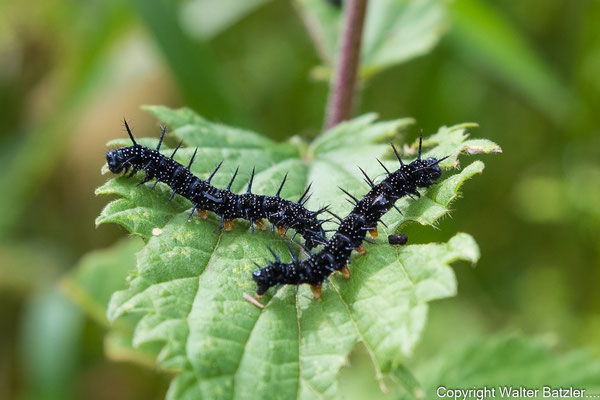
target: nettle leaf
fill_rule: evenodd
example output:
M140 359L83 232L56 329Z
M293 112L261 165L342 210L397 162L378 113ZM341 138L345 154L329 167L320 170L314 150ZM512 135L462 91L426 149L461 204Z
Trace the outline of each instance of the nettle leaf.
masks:
M422 389L417 390L416 397L427 399L437 397L436 392L438 387L471 389L487 387L494 388L499 398L499 386L525 387L531 389L538 389L540 397L544 386L568 388L586 389L586 395L600 395L600 361L592 356L592 352L583 350L559 353L555 349L555 345L549 337L540 337L528 338L506 333L484 337L473 337L458 345L454 344L440 355L416 368L416 374L422 384ZM412 399L415 397L402 394L401 398Z
M134 187L130 178L118 177L108 181L102 186L96 189L96 194L108 194L121 196L121 198L111 202L103 209L100 215L96 220L97 225L110 222L120 224L132 233L145 237L151 236L152 229L163 226L177 213L189 209L189 202L176 196L171 202L165 204L165 196L169 196L170 190L166 187L159 185L145 196L141 196L138 188Z
M143 243L140 239L130 238L121 241L107 249L95 251L87 254L79 261L78 265L61 280L61 287L71 299L78 303L85 311L103 325L109 325L106 315L107 306L111 296L115 291L127 288L126 278L128 274L135 266L135 253L143 247Z
M374 0L369 1L364 30L361 60L361 71L368 74L376 72L393 65L401 63L426 53L435 46L448 27L448 18L444 3L436 0ZM338 50L338 40L343 18L342 8L322 0L296 0L298 7L323 61L331 65Z
M131 270L135 268L136 260L135 255L143 246L143 241L135 237L131 237L114 244L109 248L92 252L83 257L76 267L61 279L61 288L69 298L77 304L99 323L108 327L111 326L107 318L107 309L109 301L114 292L125 289L127 285L126 278ZM105 352L110 359L131 361L141 364L156 367L155 360L162 346L155 343L136 347L132 345L135 326L135 322L124 318L113 324L112 329L105 339Z
M137 254L137 266L128 276L128 287L113 294L108 309L108 319L117 324L123 320L136 326L130 341L133 347L157 346L157 363L162 369L178 372L167 397L174 399L192 399L205 397L232 398L244 397L289 398L334 397L338 395L336 375L359 340L368 348L381 383L409 356L423 329L429 301L454 295L456 291L455 277L448 265L457 260L476 262L479 256L478 246L468 234L460 233L443 243L393 247L380 237L378 244L367 245L368 255L352 257L350 281L333 275L320 301L315 301L308 287L283 287L276 292L271 291L261 300L266 307L262 310L244 299L243 294L256 291L251 276L255 262L263 265L269 254L267 246L285 256L290 238L283 239L269 231L250 233L248 221L237 221L232 232L223 233L218 216L212 215L205 221L195 217L188 223L189 201L180 198L175 205L167 203L169 189L160 183L155 190L136 186L138 178L113 178L100 191L124 196L108 204L97 223L116 222L143 238L147 244ZM218 187L224 187L238 163L242 172L234 188L237 192L244 189L253 165L257 170L253 188L254 193L273 194L285 173L290 173L282 196L296 200L309 182L313 182L313 195L306 205L313 210L328 203L334 212L343 214L349 210L337 185L359 196L368 191L356 165L361 166L376 178L382 171L374 159L390 156L389 141L399 137L398 133L412 121L407 119L379 122L370 114L341 124L309 144L276 144L253 133L210 123L187 110L173 110L153 106L150 111L173 126L175 135L183 138L185 146L177 154L184 164L194 151L190 144L201 144L193 172L205 178L222 158L226 160L213 182ZM405 216L391 217L390 230L410 221L431 224L445 214L463 182L483 169L483 162L475 161L461 172L447 177L424 192L421 198L400 204ZM467 141L466 125L441 129L439 133L425 140L426 154L449 155L452 159L443 165L450 168ZM415 155L416 142L402 149L408 160ZM126 337L115 337L116 347L130 348ZM491 142L479 141L485 152L500 148ZM398 169L397 161L385 161L391 170ZM143 214L143 223L135 222Z
M315 193L313 197L317 204L329 204L328 199L340 199L339 185L356 197L361 198L369 189L358 168L359 165L371 178L384 178L385 171L374 159L386 157L394 159L382 163L391 171L397 170L399 164L392 152L389 142L401 128L411 123L410 119L374 123L375 114L367 114L333 128L330 132L315 140L312 147L311 179ZM387 226L386 233L392 233L408 223L415 222L424 225L433 225L443 216L450 212L448 207L458 195L458 191L462 183L484 169L484 164L480 161L474 161L459 173L447 178L426 191L421 191L421 197L418 202L408 198L401 198L396 204L403 213L403 216L393 210L386 214L382 219ZM433 135L423 139L423 146L435 146L424 150L423 157L449 157L440 164L445 168L459 166L458 157L461 153L472 154L501 152L501 148L496 144L486 139L468 139L467 128L478 126L474 124L462 124L450 127L443 127ZM415 158L418 151L418 141L403 147L404 161L409 162ZM331 206L340 215L346 215L353 207L350 203L342 200ZM336 140L343 147L335 147ZM345 137L342 132L348 133Z

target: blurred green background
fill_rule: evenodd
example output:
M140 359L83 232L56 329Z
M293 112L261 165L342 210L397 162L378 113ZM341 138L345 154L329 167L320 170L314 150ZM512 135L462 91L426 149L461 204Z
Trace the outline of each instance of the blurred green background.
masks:
M107 177L100 175L107 141L122 135L121 117L127 116L138 136L157 136L158 122L138 107L142 104L161 104L173 107L188 106L212 120L248 128L281 140L297 134L309 139L321 131L328 84L322 77L328 74L299 16L298 5L286 1L136 0L0 2L0 208L0 398L37 399L163 399L170 378L151 369L108 359L103 352L103 328L66 299L57 282L90 250L109 246L126 233L114 225L95 228L94 219L108 200L92 193ZM446 349L454 340L477 332L518 331L527 334L551 334L562 349L585 347L600 356L600 32L600 1L459 0L446 4L446 11L435 28L440 40L428 53L376 73L367 70L358 112L376 111L382 119L412 116L428 135L441 126L470 121L481 124L471 135L489 138L502 146L503 155L484 158L487 170L466 185L451 217L440 223L440 230L414 228L408 232L413 242L449 239L455 231L471 232L481 246L482 258L476 268L458 266L459 296L433 304L416 360Z

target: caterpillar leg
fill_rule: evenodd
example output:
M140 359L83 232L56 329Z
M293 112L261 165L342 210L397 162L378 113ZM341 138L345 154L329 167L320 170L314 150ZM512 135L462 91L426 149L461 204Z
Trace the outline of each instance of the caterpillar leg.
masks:
M368 231L372 238L375 239L378 237L378 231L376 226L375 228L371 229Z
M321 285L310 285L312 291L315 299L316 300L320 299L321 295L322 289Z
M301 245L301 249L304 254L308 257L310 257L313 253L305 246L301 244L299 245Z
M343 266L343 267L339 269L340 273L347 279L350 279L350 271L347 266Z
M282 237L286 236L285 235L286 230L285 226L277 226L277 228L278 234Z
M259 230L264 231L267 229L267 228L264 223L262 219L256 219L258 220L254 221L254 224Z
M362 245L359 245L356 249L357 252L362 255L366 254L367 252L366 248L361 244Z
M230 232L233 228L234 220L224 220L223 223L224 229L226 232Z
M207 211L205 210L199 210L198 213L203 220L206 220L208 218Z
M139 186L143 185L148 182L152 179L155 178L147 173L146 176L138 183L138 187Z

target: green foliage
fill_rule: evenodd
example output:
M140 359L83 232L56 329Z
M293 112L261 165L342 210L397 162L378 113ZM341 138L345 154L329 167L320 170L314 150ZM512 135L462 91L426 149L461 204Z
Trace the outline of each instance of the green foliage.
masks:
M0 289L4 294L0 311L3 329L1 398L44 398L44 392L64 400L76 389L79 397L120 395L129 398L156 398L155 378L129 366L106 362L98 355L98 326L87 323L82 331L72 317L74 311L54 293L35 296L85 252L114 241L118 230L90 225L105 199L90 196L91 188L100 184L101 143L119 131L118 122L123 115L140 125L146 125L133 110L142 101L188 105L209 118L249 126L272 137L284 138L294 131L308 138L319 130L326 84L307 82L308 71L318 61L289 2L272 2L258 12L248 12L267 0L230 0L51 2L36 0L29 2L0 2L0 111L3 117L0 215ZM489 169L439 232L414 226L420 237L441 237L465 222L485 252L478 269L462 274L460 302L448 301L433 310L454 315L452 328L430 329L420 351L448 344L437 361L445 363L444 377L460 373L470 362L493 374L482 362L450 352L458 343L447 331L472 331L474 326L516 325L528 332L553 331L565 347L581 342L600 347L597 280L599 261L598 153L597 129L600 86L600 2L540 2L465 0L445 2L398 0L397 4L445 4L451 21L431 17L433 33L424 31L422 38L434 38L449 24L448 35L435 52L376 76L358 103L359 113L374 110L385 116L414 115L428 132L446 122L477 119L485 129L485 137L501 139L507 154ZM107 299L112 292L126 288L125 274L135 267L135 256L122 244L97 254L99 264L70 274L63 287L92 315L106 324ZM122 207L104 212L136 232L138 244L148 240L153 226L163 226L190 204L176 197L159 219L168 191L160 184L154 192L144 187L144 196L156 196L156 203L144 206L138 189L131 191L133 180L125 179L106 193L124 192ZM134 343L135 315L118 318L105 340L108 357L153 365L163 343ZM420 201L400 204L408 220L430 225L449 210L431 187ZM463 169L440 184L453 186L444 195L453 198L458 188L451 180L464 180L484 167L479 161L468 164L462 156ZM309 146L293 144L287 163L298 168L311 167ZM557 369L561 362L566 385L577 366L548 351L542 359ZM397 42L391 57L428 41L413 37ZM473 356L481 349L492 363L497 354L481 338L468 348ZM436 382L421 365L416 374L428 389ZM526 380L547 364L539 361L526 371L514 366ZM303 172L287 194L296 196L307 175ZM395 231L403 220L391 213L387 225ZM314 7L336 12L325 0L314 0ZM342 380L343 394L360 392ZM353 351L351 372L361 371ZM401 25L412 29L416 16ZM232 155L226 163L235 168L235 150ZM580 363L597 372L584 356ZM435 199L427 214L419 210ZM337 30L339 15L329 18ZM321 52L326 65L334 57ZM79 360L79 371L73 371L73 359ZM334 50L337 31L329 36ZM505 345L507 354L520 348ZM25 294L35 298L23 305ZM414 154L414 144L403 153ZM337 197L322 200L340 203Z
M589 395L600 394L600 362L592 358L589 352L581 350L558 354L554 348L553 341L546 337L527 338L506 334L498 334L493 336L471 338L457 345L453 345L437 357L420 365L416 370L416 374L423 386L423 392L417 391L417 397L429 399L436 397L435 391L442 385L448 388L465 388L481 387L496 388L507 385L517 387L521 385L533 389L540 389L544 386L584 388ZM401 398L412 399L410 395Z
M68 47L72 52L61 67L66 79L60 81L59 97L53 98L53 110L37 118L26 129L30 130L27 135L18 135L19 130L7 131L10 135L21 138L1 156L8 156L3 161L4 166L0 174L0 186L9 188L0 199L0 207L8 211L0 215L0 236L10 236L19 224L19 219L51 173L67 148L64 143L71 135L77 132L74 126L76 116L95 93L109 85L107 77L111 75L111 68L107 53L117 37L115 33L121 31L130 20L130 15L118 1L106 1L101 12L95 12L95 29L79 29L66 35L69 39L61 38L64 43L56 47ZM11 9L0 11L0 25L11 26ZM36 4L32 6L41 13L50 15L49 10L54 6L47 4ZM59 21L56 30L67 24L73 28L72 21ZM77 11L81 11L86 7L78 4ZM72 14L64 12L64 17ZM99 74L98 70L103 70L104 74Z
M531 47L521 34L502 13L497 10L492 3L479 0L460 0L452 3L449 10L456 27L450 36L451 42L469 61L482 66L492 74L520 92L549 117L557 123L562 123L571 103L574 99L567 86L553 70Z
M61 286L63 292L83 310L101 324L112 329L105 338L105 351L109 358L117 360L125 360L144 365L155 366L155 359L158 352L157 346L149 345L134 347L132 343L135 326L131 321L124 319L115 324L111 325L107 318L107 307L113 292L127 288L127 275L135 268L136 260L135 253L143 247L143 241L135 237L131 237L121 241L106 249L97 250L86 255L73 270L62 279Z
M34 399L46 399L50 400L70 398L70 388L69 383L77 376L79 364L79 347L85 321L83 313L60 292L56 286L50 286L38 291L25 305L21 322L21 366L27 386L27 393L24 393L23 398Z
M244 300L243 294L256 290L251 275L255 262L263 263L268 254L267 245L285 255L287 241L269 232L250 233L247 221L238 221L232 232L224 233L219 226L219 219L212 214L206 222L196 217L188 223L189 202L182 198L167 203L169 189L162 183L153 191L146 187L137 187L135 179L120 177L109 180L97 193L121 196L105 207L97 223L116 222L147 242L137 256L137 266L128 274L128 287L113 294L108 309L108 316L112 323L133 325L132 336L122 334L110 337L111 351L136 352L129 345L157 355L157 362L162 369L179 372L170 389L169 398L197 398L209 394L223 398L237 397L251 390L256 397L294 397L335 396L337 392L336 376L356 343L361 342L368 348L380 382L397 370L412 351L424 326L429 301L454 295L456 290L455 276L448 265L457 260L476 262L479 256L478 247L468 234L459 233L445 243L414 245L398 248L386 244L384 234L377 245L367 245L368 255L353 257L351 265L352 278L348 281L333 275L321 301L314 301L308 287L285 287L264 296L264 311ZM227 184L232 169L241 164L243 172L232 188L238 192L244 188L252 165L257 167L253 188L256 193L274 193L285 172L290 173L282 196L294 199L312 180L314 193L307 206L312 209L328 203L334 211L344 215L350 206L341 201L337 185L360 197L368 190L356 167L361 164L373 177L382 173L373 160L389 156L389 141L397 138L398 132L410 123L409 119L375 122L376 115L369 114L341 124L308 145L299 142L277 144L254 133L211 123L186 109L170 110L164 107L147 107L150 111L169 124L186 145L177 154L181 162L187 162L195 145L201 146L192 172L206 178L217 163L224 158L223 170L212 181L219 188ZM419 200L399 203L405 216L392 212L387 216L392 230L412 221L431 225L445 214L463 182L483 169L483 163L476 161L459 173L450 176L423 193ZM465 132L466 124L443 129L424 141L426 155L451 155L441 166L452 167L460 151L473 147L486 152L499 150L498 146L488 141L469 141ZM408 158L416 153L416 142L403 149ZM398 167L396 160L383 162L392 170Z
M57 249L45 243L41 243L37 241L19 242L10 240L3 242L0 247L0 289L4 293L26 293L34 289L45 286L60 274L60 264L65 261Z
M203 39L208 39L226 30L248 14L254 11L269 2L271 0L246 0L242 2L235 0L192 0L182 4L180 12L182 20L183 28L188 31L190 35Z
M448 26L448 20L444 4L437 0L414 1L377 0L369 2L364 30L361 63L362 74L373 74L393 65L401 63L426 53L434 46L445 32ZM342 23L342 9L322 0L297 0L298 6L306 22L308 28L322 59L328 64L332 63L338 51L338 38Z
M106 316L106 307L113 292L125 288L127 274L135 265L134 253L142 248L141 240L132 238L117 243L107 250L100 250L87 254L71 272L63 278L61 283L65 292L73 299L89 314L102 324L109 325Z
M162 0L134 0L133 3L144 23L154 37L163 55L166 62L171 69L180 89L188 104L198 110L204 110L207 115L214 117L224 117L231 119L243 115L241 108L237 107L236 97L219 70L218 64L208 46L204 41L195 41L185 33L179 22L178 7L176 3Z
M514 195L514 204L517 211L523 219L544 223L551 222L566 222L574 215L582 215L577 223L592 228L597 227L600 219L600 208L596 206L600 203L600 187L588 183L600 181L600 168L597 164L584 162L569 162L565 163L563 176L559 178L550 175L544 171L532 173L525 177L516 185ZM544 198L544 202L540 204L538 198Z

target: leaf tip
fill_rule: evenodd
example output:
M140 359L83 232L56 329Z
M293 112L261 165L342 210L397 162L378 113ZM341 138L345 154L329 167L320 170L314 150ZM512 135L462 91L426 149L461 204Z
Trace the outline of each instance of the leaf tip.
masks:
M474 238L470 234L460 232L453 236L447 244L456 251L459 257L465 260L469 261L473 264L476 264L480 257L480 251L479 247Z
M140 108L144 111L154 114L160 110L163 109L167 108L166 107L158 105L145 104L140 106Z

